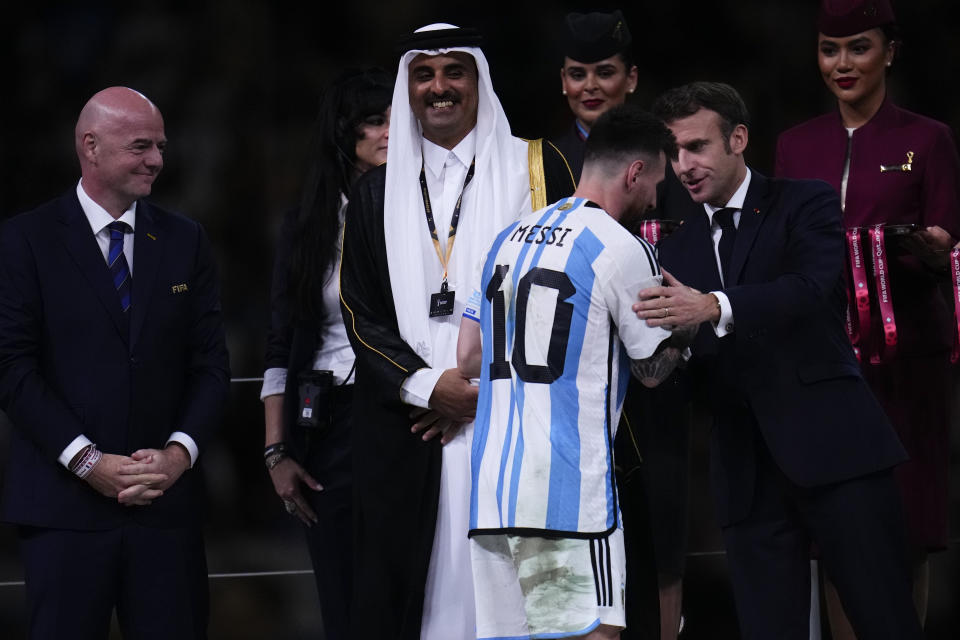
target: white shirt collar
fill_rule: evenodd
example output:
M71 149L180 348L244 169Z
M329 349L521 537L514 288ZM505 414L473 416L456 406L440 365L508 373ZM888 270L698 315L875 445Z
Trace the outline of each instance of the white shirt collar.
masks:
M733 208L738 210L742 209L747 193L751 179L751 171L747 166L745 178L724 207L715 207L707 203L703 203L711 222L715 212L721 208Z
M82 187L82 179L77 183L76 193L82 209L94 234L98 234L109 224L115 220L105 209L93 200L85 191ZM125 211L118 220L125 222L133 229L135 229L136 209L138 202L134 201L130 208Z
M474 159L476 151L476 128L474 128L451 150L442 147L422 137L422 147L424 163L435 178L439 178L447 160L452 154L466 169Z

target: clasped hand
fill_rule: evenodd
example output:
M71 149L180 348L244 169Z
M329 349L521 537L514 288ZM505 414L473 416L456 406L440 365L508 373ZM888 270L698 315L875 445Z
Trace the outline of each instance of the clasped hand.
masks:
M450 368L442 373L430 397L430 409L417 408L409 415L415 422L411 429L414 434L421 433L424 441L430 440L441 434L441 444L447 444L455 437L465 423L472 421L475 416L479 388L471 384L469 380L463 377L458 368Z
M179 444L172 443L163 449L140 449L127 456L104 453L100 461L85 480L96 490L104 496L117 499L119 503L127 506L136 505L148 505L177 481L184 471L190 467L190 457L186 450Z

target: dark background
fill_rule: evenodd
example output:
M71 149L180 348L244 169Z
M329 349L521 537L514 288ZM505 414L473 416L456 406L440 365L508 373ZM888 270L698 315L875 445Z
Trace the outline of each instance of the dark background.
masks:
M300 3L253 0L210 0L193 2L125 2L22 3L3 9L0 54L4 73L0 103L0 219L21 212L75 187L79 174L71 137L77 114L90 95L109 85L127 85L147 94L163 112L169 142L164 168L151 197L160 205L186 213L205 224L217 253L233 375L239 378L261 376L270 269L281 212L297 203L308 137L321 87L345 66L373 63L392 71L398 62L392 45L399 34L438 20L482 29L495 86L517 135L534 138L562 132L571 119L559 87L561 24L567 11L609 9L616 6L565 2L543 3L342 2ZM748 161L761 172L771 173L775 138L781 130L833 107L816 67L815 0L718 0L709 3L651 2L622 7L632 31L640 81L634 99L643 106L671 86L698 79L728 81L740 90L753 114ZM233 576L245 572L305 570L310 566L298 533L274 496L259 456L263 443L259 382L236 382L219 441L202 455L210 489L208 544L212 597L212 638L316 638L317 615L311 575ZM955 1L916 0L895 5L906 42L889 81L891 95L899 105L960 127L960 56L956 53L960 8ZM700 433L693 460L693 525L686 606L689 638L736 638L734 614L704 483L705 454ZM933 560L929 638L956 638L960 633L957 543ZM23 591L13 528L0 524L0 628L4 637L23 636ZM958 536L957 477L953 473L952 538ZM0 418L0 453L5 454L9 426ZM959 458L954 428L953 468Z

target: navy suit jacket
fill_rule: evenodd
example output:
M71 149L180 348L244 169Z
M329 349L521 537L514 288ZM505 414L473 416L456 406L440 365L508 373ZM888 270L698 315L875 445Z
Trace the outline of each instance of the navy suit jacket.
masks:
M193 438L202 452L218 423L230 382L215 270L206 236L198 223L139 200L137 207L131 309L124 315L103 256L73 189L60 198L5 222L0 231L0 405L14 426L1 515L6 521L34 526L79 529L110 529L132 519L149 526L184 526L199 516L200 474L191 469L150 506L125 507L93 490L58 463L57 457L80 433L88 436L103 452L128 455L139 448L163 448L172 431L183 431Z
M801 487L822 486L891 467L907 457L888 420L863 379L844 328L846 303L843 242L839 199L832 188L824 182L769 179L753 171L740 219L727 286L722 288L704 205L694 203L686 193L671 192L671 199L683 199L684 225L659 243L661 264L683 283L705 292L723 289L731 304L735 327L733 333L719 339L708 322L701 327L692 348L691 373L708 400L715 418L712 440L712 474L721 525L731 524L748 515L753 496L758 432L778 466L790 481Z

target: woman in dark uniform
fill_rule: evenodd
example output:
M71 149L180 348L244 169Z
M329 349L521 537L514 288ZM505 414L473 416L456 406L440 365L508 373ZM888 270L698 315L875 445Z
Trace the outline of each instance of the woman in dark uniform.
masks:
M601 114L625 101L626 95L636 90L638 69L633 63L630 47L632 40L630 32L621 12L617 10L611 13L567 14L565 23L566 31L563 40L564 63L560 73L562 91L575 118L571 127L564 135L551 140L568 161L575 180L579 180L583 162L584 143L594 122Z
M896 107L886 94L886 75L894 63L898 42L894 15L889 0L822 0L819 20L818 61L824 82L837 99L837 109L784 132L777 142L776 175L792 178L815 178L830 182L841 196L844 228L878 225L916 225L916 231L901 242L886 234L896 344L886 343L875 291L871 291L871 326L859 328L861 365L864 375L897 429L911 459L895 470L903 495L915 572L915 600L922 621L926 612L929 552L945 549L947 541L947 479L948 461L950 313L938 288L937 255L948 251L960 236L960 168L954 136L947 125ZM829 586L827 602L835 637L854 637Z
M274 267L264 385L261 394L265 411L265 462L275 489L289 514L303 522L320 600L325 637L331 640L348 638L352 580L352 481L351 412L354 357L340 314L338 268L343 217L352 184L364 172L386 161L393 78L378 68L346 72L331 84L322 97L312 150L313 156L299 208L289 212L283 223Z
M687 536L687 475L690 423L690 401L685 378L679 371L654 390L630 383L615 444L618 486L624 523L627 560L627 628L622 634L623 640L658 637L662 640L675 640L681 627L682 582ZM618 10L609 13L567 14L562 44L561 88L575 119L564 135L551 140L567 160L575 180L580 179L585 142L596 119L607 110L624 103L637 87L638 71L633 62L632 38L623 14ZM661 198L659 211L647 215L657 218L671 218L670 206ZM671 183L678 198L688 198L668 167ZM672 407L672 411L663 411L664 406Z

